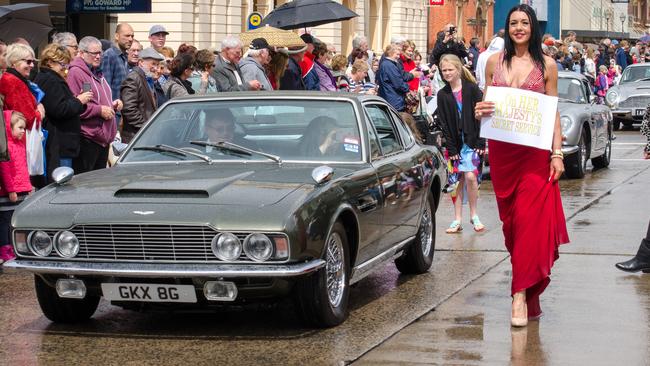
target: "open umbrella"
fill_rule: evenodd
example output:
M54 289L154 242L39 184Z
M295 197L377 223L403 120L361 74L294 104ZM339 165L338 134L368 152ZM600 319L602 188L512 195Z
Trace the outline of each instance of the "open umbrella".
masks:
M646 43L650 43L650 34L646 34L639 39L642 42Z
M296 29L316 26L350 19L359 15L344 6L332 0L295 0L286 3L276 8L272 11L263 19L262 24L284 29Z
M11 5L0 6L0 38L7 42L11 42L16 38L21 37L25 39L34 47L38 46L42 41L47 40L48 33L53 29L47 4L23 3Z
M269 26L266 26L242 33L241 33L239 37L245 47L246 46L251 43L253 39L260 38L264 38L270 46L279 47L296 47L305 46L304 42L297 33L287 30L283 30Z

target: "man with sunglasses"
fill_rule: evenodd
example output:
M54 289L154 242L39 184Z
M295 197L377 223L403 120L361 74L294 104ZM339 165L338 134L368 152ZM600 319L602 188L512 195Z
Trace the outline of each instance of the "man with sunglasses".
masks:
M115 137L117 129L115 121L115 113L122 109L122 102L118 99L113 99L112 91L100 68L103 54L101 43L96 37L88 36L81 39L79 43L79 56L75 57L70 64L67 81L74 96L87 91L92 91L92 98L87 104L86 110L80 115L81 123L81 130L80 149L78 157L73 160L73 168L76 174L107 167L108 150Z

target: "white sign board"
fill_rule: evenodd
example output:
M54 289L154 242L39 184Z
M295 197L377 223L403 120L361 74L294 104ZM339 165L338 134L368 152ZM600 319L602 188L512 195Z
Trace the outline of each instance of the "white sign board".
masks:
M522 89L506 87L493 87L489 86L486 93L485 100L495 102L495 111L493 116L482 118L480 136L484 138L534 147L551 151L557 108L558 98Z
M532 7L535 11L538 21L548 21L548 0L520 0L520 4L526 4Z

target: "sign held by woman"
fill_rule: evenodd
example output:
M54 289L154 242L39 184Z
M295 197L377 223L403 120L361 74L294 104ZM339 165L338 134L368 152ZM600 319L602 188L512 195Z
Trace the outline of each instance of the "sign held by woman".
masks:
M481 137L496 140L548 150L551 150L557 107L558 98L522 89L506 87L488 87L485 100L495 102L494 115L481 119Z

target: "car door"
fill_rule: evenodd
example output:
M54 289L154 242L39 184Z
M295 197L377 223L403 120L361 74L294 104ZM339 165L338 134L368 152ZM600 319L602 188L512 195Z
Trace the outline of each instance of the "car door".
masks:
M382 253L393 245L407 238L412 230L408 225L413 209L417 204L417 198L409 189L410 180L408 174L412 164L410 160L406 158L405 150L396 125L391 116L390 108L384 104L374 102L363 105L366 113L377 135L379 141L380 155L373 160L372 164L376 171L384 199L382 203L382 236L379 247Z
M583 80L582 83L582 89L585 96L586 105L588 109L588 113L590 117L590 124L592 127L592 144L591 148L592 152L590 155L593 156L601 152L605 148L607 136L607 129L606 116L601 112L603 112L599 105L591 102L593 93L588 82Z

